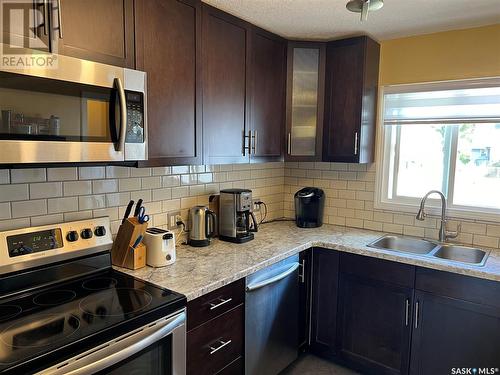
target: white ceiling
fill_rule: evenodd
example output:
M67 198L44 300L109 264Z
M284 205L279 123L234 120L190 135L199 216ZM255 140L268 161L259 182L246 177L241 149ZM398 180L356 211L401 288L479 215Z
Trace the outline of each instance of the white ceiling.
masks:
M285 37L295 39L333 39L352 35L367 34L382 40L455 29L460 29L491 24L500 23L500 0L384 0L384 6L381 10L369 14L368 21L360 23L360 15L347 11L345 7L347 0L202 0L207 3L250 22L256 25Z

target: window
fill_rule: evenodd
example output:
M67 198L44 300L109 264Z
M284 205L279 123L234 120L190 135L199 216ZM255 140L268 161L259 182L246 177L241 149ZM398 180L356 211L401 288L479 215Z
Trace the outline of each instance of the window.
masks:
M430 190L440 190L447 196L449 209L455 217L488 218L500 221L500 79L491 79L460 82L394 86L384 88L383 101L383 113L380 152L382 168L378 169L376 208L397 209L414 212L422 197ZM432 204L439 206L435 199Z

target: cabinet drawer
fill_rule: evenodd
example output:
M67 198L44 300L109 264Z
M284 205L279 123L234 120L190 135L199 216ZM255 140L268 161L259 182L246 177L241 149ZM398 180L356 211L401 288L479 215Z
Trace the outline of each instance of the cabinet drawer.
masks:
M429 292L435 294L463 300L484 305L488 305L500 308L500 282L488 280L441 271L417 267L416 276L416 289Z
M243 355L243 349L244 315L243 304L206 323L199 326L191 331L187 335L187 374L214 374L223 369L239 357Z
M235 360L225 367L219 372L218 371L217 375L228 375L243 374L244 372L244 362L243 357L239 357L239 358Z
M189 302L187 307L188 315L188 323L187 327L189 331L206 322L228 311L244 302L245 290L244 292L245 282L244 278L239 280Z
M340 264L340 272L380 281L413 288L415 277L415 267L410 265L363 256L346 253L341 253Z

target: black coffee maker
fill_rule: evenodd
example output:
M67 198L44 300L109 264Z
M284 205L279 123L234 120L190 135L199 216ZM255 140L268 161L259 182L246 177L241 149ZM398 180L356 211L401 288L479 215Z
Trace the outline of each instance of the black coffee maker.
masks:
M323 222L324 205L325 197L324 191L322 189L311 187L306 187L296 192L294 197L295 203L295 217L297 226L303 228L313 228L322 226Z

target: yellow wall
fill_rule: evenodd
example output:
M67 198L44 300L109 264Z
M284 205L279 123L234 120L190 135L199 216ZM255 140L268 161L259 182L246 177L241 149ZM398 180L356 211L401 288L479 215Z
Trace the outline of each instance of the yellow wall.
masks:
M381 45L380 77L380 84L384 85L459 79L500 76L500 24L468 29L443 32L383 41Z

